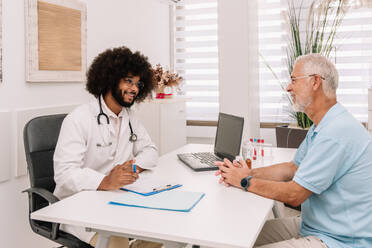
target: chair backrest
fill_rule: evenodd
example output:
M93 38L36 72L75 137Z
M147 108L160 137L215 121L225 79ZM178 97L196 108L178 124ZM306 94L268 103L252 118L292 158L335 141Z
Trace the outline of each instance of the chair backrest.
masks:
M53 161L53 156L63 120L66 116L66 114L58 114L56 115L40 116L29 121L24 128L24 144L29 175L31 187L36 187L43 188L51 192L53 192L55 188Z
M56 115L40 116L29 121L24 128L24 143L27 165L29 173L31 188L41 188L52 193L55 188L53 158L54 153L63 120L66 116L66 114L58 114ZM94 248L71 234L59 230L59 224L41 221L32 220L29 215L30 224L33 231L66 247L75 248ZM45 199L37 194L28 192L29 198L29 214L44 207L49 205L49 202Z
M276 130L276 135L277 147L288 148L298 148L301 144L302 142L305 138L308 130L301 129L289 128L286 126L279 126L275 128Z

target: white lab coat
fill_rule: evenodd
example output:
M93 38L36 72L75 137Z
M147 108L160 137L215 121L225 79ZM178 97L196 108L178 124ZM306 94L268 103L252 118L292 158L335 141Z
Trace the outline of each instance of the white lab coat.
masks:
M122 109L122 120L119 137L112 124L107 126L105 117L101 118L101 124L106 125L104 129L97 124L97 116L99 112L99 107L98 100L94 99L92 102L83 105L77 108L67 116L63 122L54 155L54 177L56 184L54 194L60 199L67 197L83 190L96 190L100 184L105 175L109 173L114 166L121 164L131 159L135 158L138 165L143 168L148 169L156 166L158 155L157 149L142 124L136 119L131 110ZM93 232L86 232L85 228L67 225L61 225L61 229L74 235L86 242L89 243L94 234ZM137 136L137 141L133 142L129 141L130 134L129 119L130 119L133 131ZM107 107L103 99L102 102L103 111L111 118L113 114ZM108 132L112 145L108 146L97 146L97 144L104 144L108 137Z

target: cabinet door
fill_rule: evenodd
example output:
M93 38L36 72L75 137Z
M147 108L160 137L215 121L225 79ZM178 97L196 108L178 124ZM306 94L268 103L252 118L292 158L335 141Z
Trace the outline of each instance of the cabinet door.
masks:
M141 122L144 126L148 133L151 139L155 144L159 150L159 154L161 149L160 138L160 133L159 129L160 117L159 104L158 104L151 102L144 102L137 105L136 106L136 115Z
M164 154L168 152L172 151L185 145L186 143L186 121L185 104L185 100L180 102L172 102L161 104L160 109L160 138L161 154Z
M368 91L368 111L369 109L368 114L368 130L369 128L371 135L372 133L372 89L371 87Z

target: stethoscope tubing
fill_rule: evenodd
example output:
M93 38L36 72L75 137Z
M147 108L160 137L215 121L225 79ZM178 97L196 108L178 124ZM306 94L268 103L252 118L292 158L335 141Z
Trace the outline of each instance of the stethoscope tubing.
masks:
M106 119L107 125L110 125L110 121L108 116L103 111L101 101L101 97L98 97L100 111L98 115L97 116L97 121L98 125L102 125L101 120L100 120L102 116ZM129 140L130 142L134 142L137 141L137 136L133 131L133 129L129 118L129 126L131 134L130 135Z

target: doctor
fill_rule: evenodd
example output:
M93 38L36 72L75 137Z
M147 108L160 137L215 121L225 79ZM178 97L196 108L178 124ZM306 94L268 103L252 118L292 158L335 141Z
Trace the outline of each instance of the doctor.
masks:
M77 108L66 117L63 122L54 155L54 167L56 187L54 194L61 199L74 194L83 190L116 190L125 185L131 184L137 180L139 172L156 166L158 155L157 149L143 126L133 115L131 108L134 102L141 102L150 94L154 87L152 68L146 57L138 52L133 53L126 47L109 49L97 56L88 70L86 88L96 99ZM95 246L97 239L97 234L90 232L86 232L84 228L62 224L61 229L76 236L83 241ZM127 238L111 237L109 248L122 248L129 247L129 242ZM161 247L161 244L136 240L130 247ZM135 174L132 169L133 163L137 164Z

